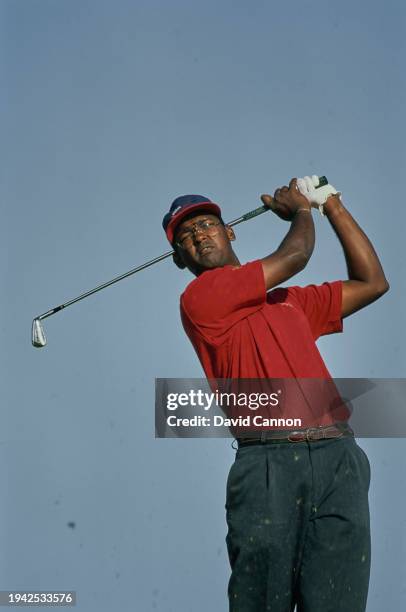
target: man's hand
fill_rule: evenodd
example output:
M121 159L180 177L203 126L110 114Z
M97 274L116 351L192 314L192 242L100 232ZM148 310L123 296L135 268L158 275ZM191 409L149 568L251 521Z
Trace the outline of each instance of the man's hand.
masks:
M333 186L329 184L319 187L319 177L316 175L311 176L306 176L297 180L297 186L299 190L309 201L312 207L319 208L321 214L324 214L323 208L329 198L333 196L337 196L337 200L341 194Z
M274 213L282 219L288 221L292 221L297 212L302 209L310 211L311 210L310 203L306 196L299 191L297 184L298 178L292 178L288 186L290 187L284 186L275 190L273 197L267 194L261 195L261 199L264 205L271 209Z

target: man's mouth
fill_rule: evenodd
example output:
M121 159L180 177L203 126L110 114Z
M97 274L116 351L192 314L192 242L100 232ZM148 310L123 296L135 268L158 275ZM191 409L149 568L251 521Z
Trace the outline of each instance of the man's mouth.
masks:
M214 248L213 245L206 244L199 247L198 250L199 255L204 255L210 252Z

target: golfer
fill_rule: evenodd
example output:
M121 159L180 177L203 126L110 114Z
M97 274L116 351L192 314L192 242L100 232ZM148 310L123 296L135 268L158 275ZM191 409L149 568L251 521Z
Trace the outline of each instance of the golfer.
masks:
M270 195L261 196L262 202L290 225L288 231L278 248L264 258L241 264L233 249L234 231L223 222L219 206L206 197L198 195L179 196L172 204L163 221L164 230L174 250L174 260L179 269L187 268L195 277L181 296L181 315L184 328L196 351L208 379L327 379L331 378L315 343L320 336L343 331L342 320L382 296L390 288L372 244L342 203L339 193L330 184L316 190L317 176L293 180ZM292 612L297 605L297 612L364 612L366 607L370 567L370 531L368 497L370 466L364 451L358 446L348 425L327 409L319 414L316 424L310 407L304 408L303 421L313 423L311 428L295 430L270 430L237 439L238 449L227 481L226 504L228 531L226 539L231 569L228 591L230 612ZM304 287L279 287L304 268L311 257L315 240L312 207L319 207L332 227L343 249L347 267L347 279Z

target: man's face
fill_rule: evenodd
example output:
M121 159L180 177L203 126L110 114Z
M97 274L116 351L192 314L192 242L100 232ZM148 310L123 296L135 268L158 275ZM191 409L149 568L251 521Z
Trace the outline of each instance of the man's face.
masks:
M197 275L206 270L224 266L228 264L235 264L236 257L231 247L230 240L234 240L235 237L232 229L223 225L218 217L212 214L202 212L200 213L192 213L183 220L176 229L174 239L177 255L190 271Z

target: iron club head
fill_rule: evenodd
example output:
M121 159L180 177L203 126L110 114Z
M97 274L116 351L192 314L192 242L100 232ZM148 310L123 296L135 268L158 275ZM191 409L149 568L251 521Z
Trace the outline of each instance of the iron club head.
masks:
M40 318L34 318L32 325L32 345L37 348L44 347L47 342L43 327Z

